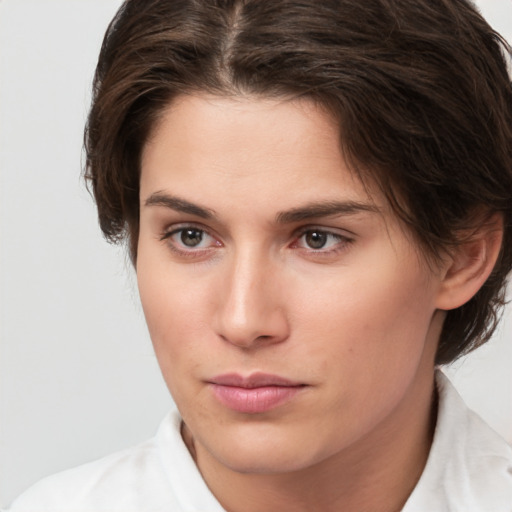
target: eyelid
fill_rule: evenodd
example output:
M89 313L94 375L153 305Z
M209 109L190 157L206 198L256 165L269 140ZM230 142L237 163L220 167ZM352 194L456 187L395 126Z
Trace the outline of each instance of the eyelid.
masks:
M333 228L323 227L316 225L307 225L309 226L304 226L296 230L293 242L290 247L300 250L312 255L323 256L329 256L340 252L346 249L348 245L354 242L355 235L354 235L346 230L341 230L338 228ZM340 241L334 245L334 246L326 249L322 248L317 249L305 247L299 247L298 245L301 238L306 234L310 232L316 232L322 233L334 237Z
M308 225L298 228L295 232L295 236L298 237L312 231L316 231L331 235L340 237L348 240L356 238L356 234L346 229L337 228L318 225Z
M222 246L222 243L219 239L219 237L212 233L210 229L199 223L193 222L179 222L166 227L160 235L158 239L162 242L165 242L169 249L180 257L198 258L214 249ZM172 240L173 236L188 229L194 229L203 232L204 234L212 239L213 243L205 247L200 247L196 248L192 247L187 247L177 243Z
M212 234L210 229L200 223L194 222L180 222L178 223L174 223L165 227L162 231L160 236L160 240L164 240L181 231L188 229L196 229L205 233L214 238L219 238Z

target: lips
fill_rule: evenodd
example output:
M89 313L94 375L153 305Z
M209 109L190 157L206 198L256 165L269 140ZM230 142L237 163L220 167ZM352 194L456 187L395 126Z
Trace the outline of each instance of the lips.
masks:
M208 381L210 387L216 399L223 405L237 412L249 414L257 414L266 412L285 404L291 400L306 387L304 384L291 381L279 376L261 373L256 373L246 377L236 374L227 374L218 376Z

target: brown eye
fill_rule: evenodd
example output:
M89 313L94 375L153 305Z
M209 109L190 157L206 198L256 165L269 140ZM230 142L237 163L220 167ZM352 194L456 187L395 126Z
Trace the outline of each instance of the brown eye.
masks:
M341 234L318 228L313 228L309 229L305 229L293 245L293 247L301 248L306 250L313 254L326 254L340 251L345 248L351 243L351 239Z
M190 255L197 253L198 255L202 251L222 246L221 242L217 240L205 230L199 227L188 225L190 226L178 227L171 231L165 232L161 238L162 241L166 241L170 249L182 254L186 253Z
M326 245L328 238L329 234L324 232L318 231L309 231L304 234L304 239L305 243L309 248L314 249L322 249Z
M199 245L202 241L204 232L201 230L193 228L190 228L181 230L180 240L184 246L189 247L195 247Z

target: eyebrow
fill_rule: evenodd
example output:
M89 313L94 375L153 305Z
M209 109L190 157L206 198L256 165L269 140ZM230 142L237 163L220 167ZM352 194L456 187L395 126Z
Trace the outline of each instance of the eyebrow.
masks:
M373 204L354 201L322 201L310 203L304 206L280 212L276 216L274 221L278 224L294 223L315 218L336 216L339 215L352 215L364 212L378 213L380 210L377 206ZM205 219L213 219L216 215L215 211L195 204L184 199L161 192L156 192L147 198L144 204L146 206L162 206L176 211L193 215Z
M309 204L303 207L296 208L281 212L276 215L276 223L282 224L298 222L315 218L324 217L328 217L340 215L352 215L364 212L378 213L381 211L376 205L354 201L330 201L326 202L322 201Z
M190 214L206 219L210 219L214 217L215 213L213 210L202 207L183 199L160 192L156 192L149 197L145 202L145 206L161 206L169 208L179 212Z

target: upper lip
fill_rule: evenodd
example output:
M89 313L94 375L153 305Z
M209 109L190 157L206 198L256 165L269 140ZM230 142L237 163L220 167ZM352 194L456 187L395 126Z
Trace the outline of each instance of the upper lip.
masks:
M234 373L225 374L217 376L209 380L208 382L214 384L226 386L239 387L248 389L262 387L270 386L293 387L302 386L303 384L276 375L257 372L247 376L244 376Z

